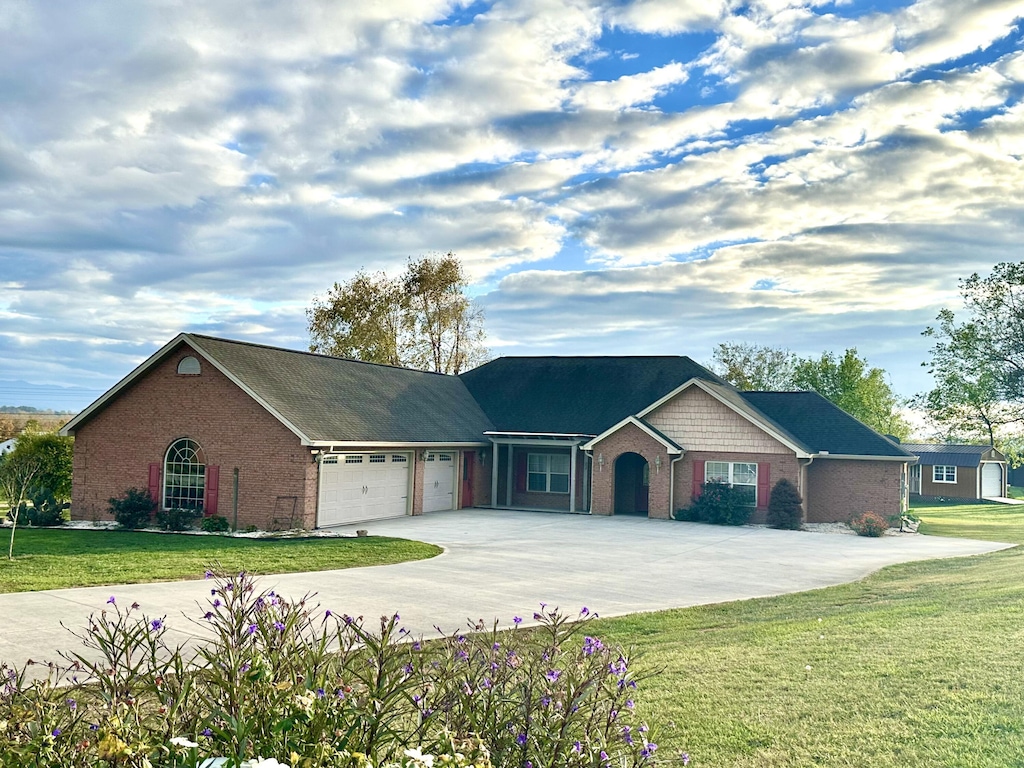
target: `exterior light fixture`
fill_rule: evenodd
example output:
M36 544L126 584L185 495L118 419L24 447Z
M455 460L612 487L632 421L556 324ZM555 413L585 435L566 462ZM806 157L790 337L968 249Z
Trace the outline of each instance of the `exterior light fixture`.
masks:
M599 453L597 461L599 467L599 471L603 472L603 468L605 461L603 455L603 453Z
M655 461L656 469L656 473L660 473L660 469L662 464L661 455L657 455Z

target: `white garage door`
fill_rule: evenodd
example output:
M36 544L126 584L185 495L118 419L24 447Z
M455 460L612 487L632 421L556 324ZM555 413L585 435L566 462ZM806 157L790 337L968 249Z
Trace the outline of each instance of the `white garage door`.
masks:
M984 463L982 466L982 497L989 498L1002 496L1002 476L1001 465L994 463Z
M320 465L320 488L318 512L318 526L323 527L407 515L409 480L409 457L405 454L376 454L349 454L324 456Z
M454 509L455 501L455 454L428 452L425 457L423 511L428 512Z

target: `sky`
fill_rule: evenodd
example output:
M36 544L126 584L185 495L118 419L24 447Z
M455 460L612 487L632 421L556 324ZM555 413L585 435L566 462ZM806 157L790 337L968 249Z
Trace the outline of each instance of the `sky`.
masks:
M100 3L5 0L0 10L0 403L80 410L182 330L299 349L308 346L305 311L313 298L361 269L400 272L409 257L452 251L462 258L483 311L492 355L683 354L706 363L719 342L775 343L806 357L854 346L906 396L928 388L928 340L920 336L942 307L959 307L958 279L1020 257L1024 233L1024 6L1020 0L699 0L390 0L386 2L110 0Z

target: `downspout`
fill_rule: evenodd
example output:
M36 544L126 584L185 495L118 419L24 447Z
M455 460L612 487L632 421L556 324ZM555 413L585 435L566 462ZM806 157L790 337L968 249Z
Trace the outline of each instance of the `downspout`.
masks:
M807 482L802 482L802 486L799 490L803 499L804 507L804 520L806 520L809 509L809 501L807 497L806 488ZM801 479L805 481L807 478L807 469L813 462L815 458L815 455L810 455L807 460L806 464L801 464Z
M669 466L670 477L669 500L669 509L670 519L674 519L675 512L674 503L675 465L684 458L685 453L680 453L677 457L671 460Z

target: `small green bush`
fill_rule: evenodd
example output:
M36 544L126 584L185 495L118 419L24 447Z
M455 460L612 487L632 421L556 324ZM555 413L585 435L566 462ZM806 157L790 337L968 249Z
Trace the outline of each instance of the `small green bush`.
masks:
M854 517L849 522L850 527L860 536L873 537L881 537L889 527L888 521L879 514L869 511Z
M795 485L787 479L783 478L776 483L772 489L770 496L766 522L769 527L787 530L801 530L803 518L802 499Z
M156 513L156 521L159 528L168 531L184 531L194 527L194 523L202 516L202 511L197 509L181 508L173 508L166 510L158 510Z
M122 528L129 529L138 529L148 525L156 508L156 503L150 496L147 490L136 488L129 488L119 497L109 499L108 511Z
M25 521L30 525L36 527L53 527L62 525L69 519L68 510L70 505L57 499L50 489L40 488L33 493L31 507L26 503L22 504L19 519Z
M227 518L223 516L215 515L214 516L204 517L200 524L200 528L205 532L213 533L226 532L230 530L230 524Z
M705 522L718 525L743 525L748 522L754 510L752 506L745 504L743 492L725 483L710 482L704 484L701 496L695 500L689 508L679 510L676 514L676 520L696 522Z

